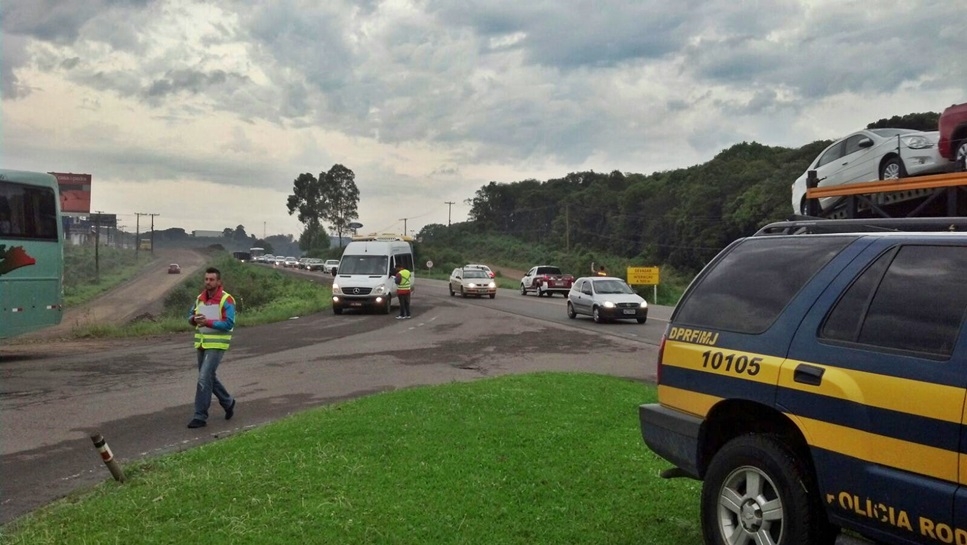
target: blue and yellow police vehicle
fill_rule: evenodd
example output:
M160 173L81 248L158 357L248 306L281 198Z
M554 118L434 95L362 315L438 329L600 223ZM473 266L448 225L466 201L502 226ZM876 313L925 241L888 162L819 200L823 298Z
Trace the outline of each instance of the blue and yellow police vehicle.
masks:
M662 473L666 477L684 476L702 480L701 523L705 544L807 545L833 543L841 533L895 544L967 544L967 332L964 324L967 307L967 218L805 220L774 223L728 246L692 281L673 313L659 349L658 402L638 408L645 445L675 466Z

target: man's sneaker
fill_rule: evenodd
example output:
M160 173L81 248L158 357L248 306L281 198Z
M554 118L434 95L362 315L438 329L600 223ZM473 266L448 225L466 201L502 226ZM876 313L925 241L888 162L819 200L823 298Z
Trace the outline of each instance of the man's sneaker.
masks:
M412 317L408 315L403 318L405 319L409 319Z
M229 408L226 409L225 418L227 420L229 420L233 417L237 399L236 401L234 398L233 401Z
M193 419L188 423L187 427L192 429L197 428L205 427L207 425L205 420Z
M403 316L397 316L396 319L399 320L406 318Z

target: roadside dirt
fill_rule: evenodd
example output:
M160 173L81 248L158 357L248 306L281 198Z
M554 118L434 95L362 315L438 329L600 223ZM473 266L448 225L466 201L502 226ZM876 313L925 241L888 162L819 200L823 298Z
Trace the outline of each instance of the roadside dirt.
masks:
M45 344L44 350L50 354L50 339L59 339L54 348L74 353L78 348L89 350L96 349L102 345L117 346L118 340L74 340L69 347L64 341L77 327L100 323L129 321L147 315L158 315L161 311L165 294L183 280L185 276L194 272L204 264L204 257L191 249L160 249L155 252L155 258L150 266L135 277L91 301L76 308L67 309L59 325L9 340L6 344L20 345ZM181 266L182 274L168 274L169 263L177 263Z

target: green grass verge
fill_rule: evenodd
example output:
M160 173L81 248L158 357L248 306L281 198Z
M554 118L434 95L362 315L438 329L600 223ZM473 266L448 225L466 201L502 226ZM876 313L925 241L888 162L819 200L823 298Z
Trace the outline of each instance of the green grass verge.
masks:
M700 483L686 479L662 480L657 473L669 465L643 446L636 407L657 397L653 386L613 377L587 374L541 373L395 391L316 409L185 452L127 465L124 485L108 480L91 490L41 509L5 527L0 542L9 544L172 543L290 544L295 543L374 544L605 544L624 543L671 545L702 542L697 518Z

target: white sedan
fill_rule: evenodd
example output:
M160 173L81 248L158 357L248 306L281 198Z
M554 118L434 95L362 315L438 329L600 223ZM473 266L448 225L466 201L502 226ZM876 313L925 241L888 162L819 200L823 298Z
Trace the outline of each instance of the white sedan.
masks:
M858 131L834 142L815 158L806 170L791 186L793 213L806 215L806 181L809 170L815 170L819 181L817 187L829 187L848 183L898 179L904 177L945 172L948 168L948 162L939 155L938 146L939 135L937 131L925 132L907 129L870 129ZM820 206L824 209L833 205L838 197L820 199Z

